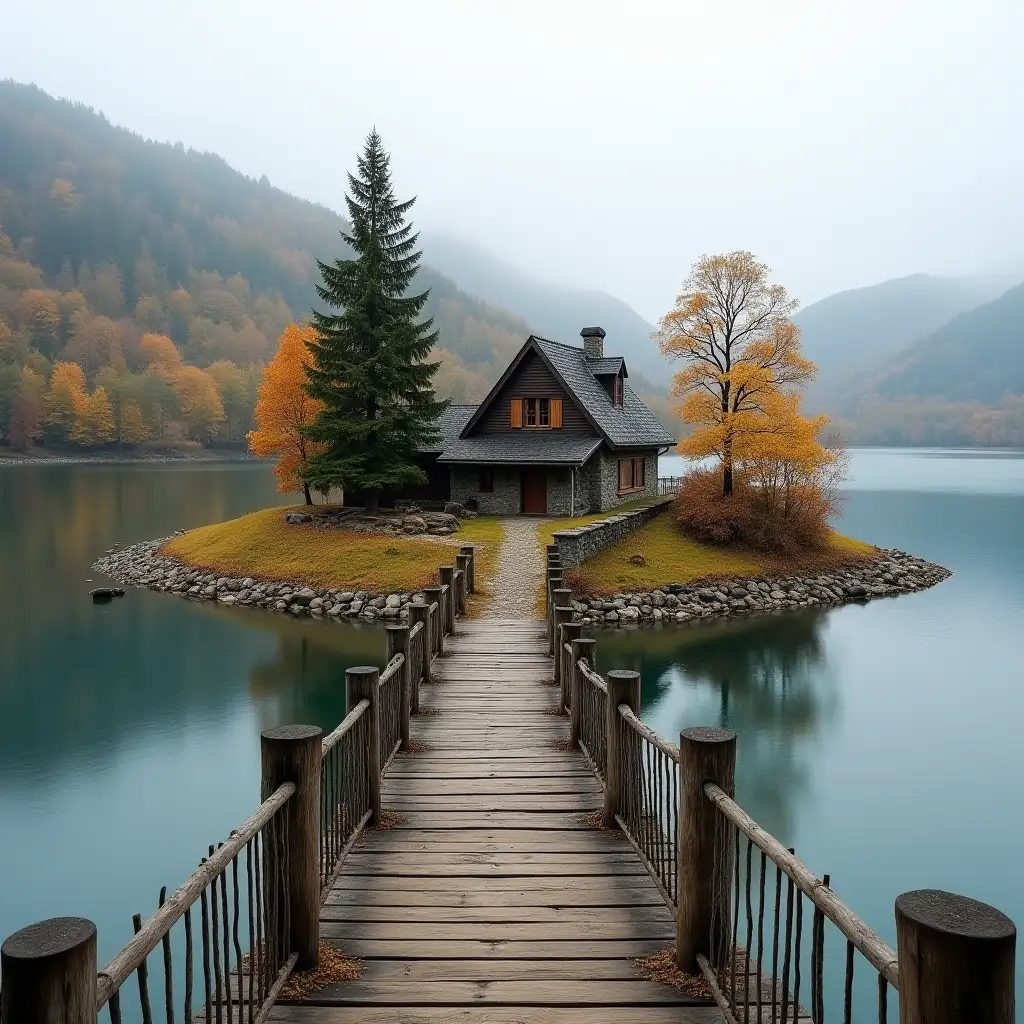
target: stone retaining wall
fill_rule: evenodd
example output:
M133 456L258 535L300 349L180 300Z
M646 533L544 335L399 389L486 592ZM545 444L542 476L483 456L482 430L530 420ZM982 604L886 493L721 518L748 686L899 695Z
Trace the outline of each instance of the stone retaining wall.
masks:
M563 568L576 568L585 560L648 523L668 508L675 498L667 497L649 505L613 515L588 525L554 533L554 541L558 546Z

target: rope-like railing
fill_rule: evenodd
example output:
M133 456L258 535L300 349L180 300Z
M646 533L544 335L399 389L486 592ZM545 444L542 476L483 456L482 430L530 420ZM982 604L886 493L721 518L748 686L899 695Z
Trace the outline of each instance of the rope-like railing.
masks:
M607 726L606 722L607 686L604 680L581 659L576 667L580 675L580 684L578 688L580 703L579 718L580 744L599 777L604 778L606 770L607 746Z
M621 727L619 748L621 759L622 797L616 820L658 886L667 904L676 910L678 897L678 861L677 844L679 825L678 749L667 743L640 721L627 705L618 705Z
M111 1024L122 1024L122 987L135 973L139 1010L130 1014L131 1019L152 1020L154 996L168 1021L176 1020L176 1007L181 1005L184 1021L191 1022L196 1008L206 1005L218 1021L230 1014L240 1024L262 1021L297 960L289 945L291 900L287 804L297 790L293 783L282 784L225 842L211 848L198 869L170 896L161 889L158 910L144 922L138 913L133 919L136 935L97 975L97 1012L107 1007ZM151 985L148 957L162 946L162 978ZM179 953L180 986L175 987L175 948ZM172 930L180 920L183 925L172 938Z

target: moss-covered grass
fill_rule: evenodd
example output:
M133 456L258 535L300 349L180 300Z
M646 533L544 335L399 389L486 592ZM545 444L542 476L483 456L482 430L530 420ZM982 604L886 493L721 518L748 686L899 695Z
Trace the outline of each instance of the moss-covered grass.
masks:
M502 528L496 520L478 519L467 522L457 534L434 541L359 532L341 529L320 529L308 524L285 524L286 506L257 511L233 520L194 529L172 540L163 548L167 554L207 570L270 579L300 582L316 589L330 588L363 589L381 593L415 590L436 583L438 566L453 564L458 545L471 543L479 545L477 568L478 589L485 589L495 569ZM294 511L312 511L303 506L296 506Z
M714 579L751 577L821 571L873 556L876 550L872 546L837 533L833 535L833 545L829 550L807 553L791 559L699 543L684 537L670 509L635 532L587 560L581 567L566 574L569 584L578 591L591 594L608 594L621 592L650 590L674 582L685 584ZM641 555L645 564L631 564L630 557Z

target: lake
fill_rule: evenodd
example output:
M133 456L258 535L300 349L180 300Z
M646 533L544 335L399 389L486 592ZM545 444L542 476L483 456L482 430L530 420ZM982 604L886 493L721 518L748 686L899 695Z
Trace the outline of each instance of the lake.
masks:
M1021 837L1018 732L1024 706L1019 677L1024 645L1024 456L1003 452L855 450L842 530L882 545L901 547L952 568L953 578L925 593L813 613L692 628L601 632L598 645L601 668L632 667L643 672L643 718L672 741L689 724L722 724L739 732L737 800L818 872L831 872L834 889L891 942L893 900L900 891L925 887L945 888L989 902L1024 923L1024 890L1016 851ZM44 916L79 913L98 922L102 961L130 937L132 912L151 913L160 885L176 886L196 865L199 856L258 804L259 729L302 720L331 729L344 714L344 667L383 661L383 638L375 629L212 607L138 590L104 607L89 603L91 561L115 542L131 543L289 499L276 494L268 466L201 464L0 467L0 937ZM662 474L679 471L665 458Z

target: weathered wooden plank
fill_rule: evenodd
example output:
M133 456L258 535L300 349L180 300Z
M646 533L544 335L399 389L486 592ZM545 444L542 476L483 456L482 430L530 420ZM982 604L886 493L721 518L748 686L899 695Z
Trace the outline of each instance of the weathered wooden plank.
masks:
M513 941L577 941L586 939L607 940L658 940L664 943L675 939L674 924L655 921L636 922L513 923L440 922L436 923L328 921L322 921L322 936L344 941L348 939L385 939L430 942L456 942L462 940L505 943Z
M543 1006L548 1007L589 1005L645 1007L658 1005L685 1006L700 1002L681 995L671 987L642 980L550 980L541 985L532 980L440 981L376 981L359 979L332 986L317 993L317 1003L368 1006L493 1005Z
M321 928L321 937L339 946L347 956L365 959L411 959L415 960L448 959L550 959L561 960L576 959L639 958L663 951L667 946L664 938L629 938L584 940L579 937L572 940L508 940L400 938L358 938L342 933L342 925L326 921Z
M467 1009L463 1006L448 1007L415 1005L403 1010L400 1016L391 1006L381 1008L344 1006L280 1005L272 1010L268 1020L272 1024L395 1024L400 1021L406 1024L638 1024L637 1012L631 1008L612 1006L559 1007L519 1006L485 1007ZM723 1019L716 1007L651 1006L644 1009L641 1024L722 1024Z
M550 922L555 923L587 923L616 924L629 926L642 924L648 921L673 924L673 912L667 906L629 905L610 907L581 907L566 903L559 906L531 907L512 900L505 906L468 907L464 905L442 907L431 901L422 906L374 906L327 903L321 908L321 921L372 922L445 923L487 924L508 923L524 924Z
M329 895L323 910L324 919L328 917L327 907L386 907L399 909L416 907L457 908L465 910L519 908L525 910L570 907L582 911L589 908L644 907L658 913L666 906L660 893L654 886L629 889L618 886L611 888L602 887L545 889L487 887L481 890L468 890L455 884L450 889L413 890L388 887L376 888L335 889Z
M616 893L636 888L645 891L658 890L650 878L643 874L619 874L599 876L582 876L574 879L550 874L481 876L457 875L348 875L340 872L332 887L332 891L381 889L393 891L450 891L460 893L483 891L498 892L502 890L518 891L525 890L546 891L556 896L568 888L585 888L597 894L603 892Z
M415 982L464 981L631 980L641 980L645 977L636 959L620 958L616 959L563 960L481 960L463 959L414 961L400 960L363 960L360 981L402 981Z

